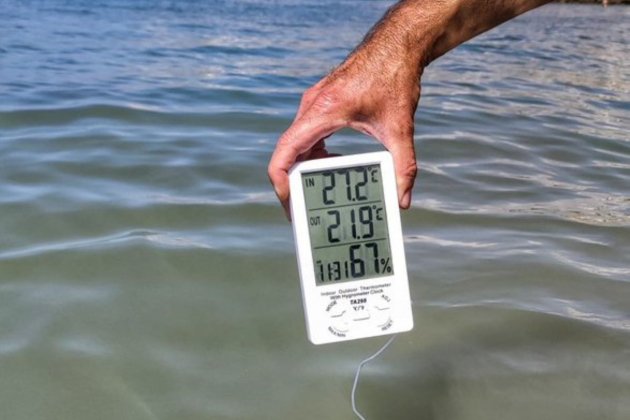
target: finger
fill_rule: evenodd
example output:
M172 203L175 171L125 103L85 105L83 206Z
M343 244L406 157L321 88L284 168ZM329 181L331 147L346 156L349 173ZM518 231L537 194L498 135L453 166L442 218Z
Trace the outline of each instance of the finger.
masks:
M416 162L413 134L413 125L410 129L403 130L397 129L395 132L383 139L379 139L385 145L392 155L394 161L399 202L399 206L404 209L410 208L412 191L417 172L417 160Z
M317 159L325 158L331 156L331 155L326 148L325 139L322 139L315 144L310 150L298 156L297 161L303 161Z
M309 151L317 142L331 134L343 126L342 122L331 120L328 117L320 116L313 118L307 118L306 114L305 116L295 121L280 138L270 161L268 168L268 175L277 195L287 214L289 214L289 187L288 172L298 159L299 156Z
M323 78L318 82L310 88L305 91L302 96L298 110L295 118L296 120L302 117L304 113L308 110L315 101L319 93L327 78Z

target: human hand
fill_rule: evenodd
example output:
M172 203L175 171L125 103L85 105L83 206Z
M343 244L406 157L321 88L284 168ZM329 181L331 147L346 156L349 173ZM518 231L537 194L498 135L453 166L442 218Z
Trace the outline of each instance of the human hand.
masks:
M420 73L417 62L404 55L397 58L390 49L373 42L365 44L351 55L343 64L304 93L296 116L292 124L279 139L268 168L269 177L288 217L290 217L288 171L296 162L329 156L324 140L339 129L349 127L373 137L383 144L391 153L395 164L399 202L400 207L405 209L410 206L411 193L417 170L413 140L415 111L420 97Z
M550 1L546 0L471 0L462 1L401 0L389 10L380 22L372 29L363 42L339 67L304 93L294 122L279 139L268 167L268 173L277 195L289 217L289 189L288 172L295 162L329 156L323 141L342 127L350 127L376 138L392 153L395 165L399 203L401 208L409 208L417 168L413 140L415 111L420 97L420 78L426 65L463 42L516 16Z

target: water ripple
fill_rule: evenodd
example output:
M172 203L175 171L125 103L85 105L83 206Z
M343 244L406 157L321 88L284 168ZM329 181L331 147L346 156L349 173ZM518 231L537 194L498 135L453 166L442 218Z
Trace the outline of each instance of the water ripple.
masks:
M466 248L480 249L487 248L494 248L498 246L498 243L491 243L472 241L462 241L448 240L443 238L425 235L404 235L404 241L408 243L415 243L415 242L441 246L443 247Z
M625 282L630 282L630 266L616 267L607 265L605 266L600 264L588 263L580 259L572 258L568 252L552 252L551 255L557 260L572 267L595 275L613 279L618 279ZM610 264L609 260L607 263Z
M595 193L590 193L585 197L572 199L556 200L549 202L505 203L486 205L479 205L474 208L470 208L465 205L459 206L451 201L445 202L427 199L413 199L413 206L430 209L434 211L457 214L506 215L542 216L552 218L558 218L577 223L596 226L616 226L623 227L630 226L630 197Z

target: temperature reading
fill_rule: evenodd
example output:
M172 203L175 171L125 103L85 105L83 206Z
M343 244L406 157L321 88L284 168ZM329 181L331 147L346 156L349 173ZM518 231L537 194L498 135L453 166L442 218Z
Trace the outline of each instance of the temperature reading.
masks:
M373 164L305 173L301 175L308 217L316 281L318 285L393 275L383 188L380 164Z
M336 171L326 171L321 174L324 179L324 186L322 190L323 203L327 205L334 205L336 198L335 194L336 178L335 173L344 180L345 190L345 197L347 201L364 201L368 199L367 190L367 185L370 179L374 182L378 182L375 176L377 171L373 170L369 173L367 167L359 167L354 169L358 174L355 178L349 169L340 169Z

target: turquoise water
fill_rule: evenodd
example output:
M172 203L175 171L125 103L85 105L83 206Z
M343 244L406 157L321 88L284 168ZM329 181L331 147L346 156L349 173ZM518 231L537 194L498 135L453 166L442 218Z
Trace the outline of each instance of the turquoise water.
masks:
M316 347L307 342L291 231L267 182L266 165L278 135L290 124L302 91L342 59L391 2L337 1L32 1L0 0L0 403L2 419L351 419L349 392L357 363L384 343L384 337ZM416 329L399 337L383 356L364 368L356 403L368 419L630 419L630 77L629 8L553 5L535 11L470 42L431 65L425 73L416 136L420 169L411 210L402 214ZM352 153L378 150L380 146L348 130L329 142L333 152Z

